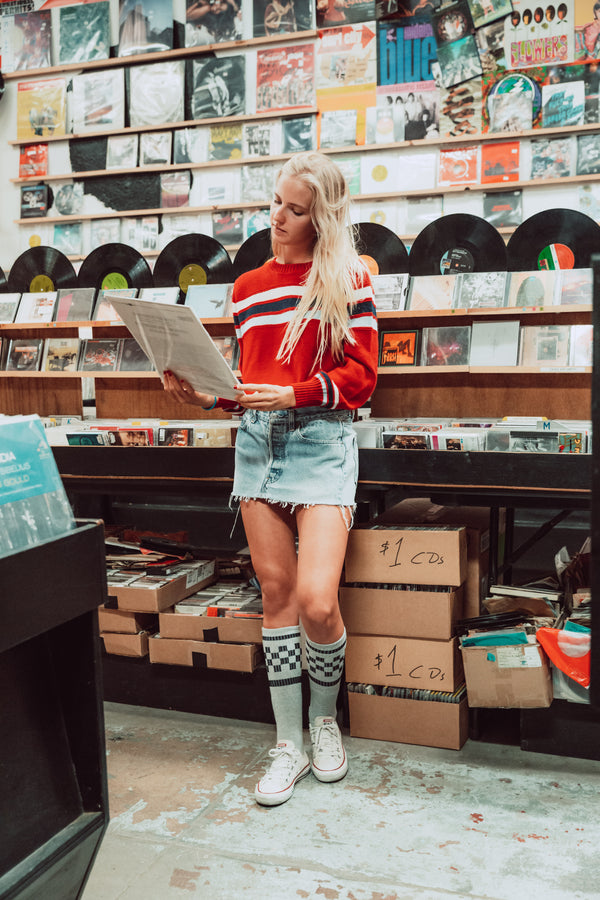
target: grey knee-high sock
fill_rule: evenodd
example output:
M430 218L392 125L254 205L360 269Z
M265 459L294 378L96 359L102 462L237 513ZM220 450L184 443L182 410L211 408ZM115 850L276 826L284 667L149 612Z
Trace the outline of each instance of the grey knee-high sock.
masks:
M336 717L336 704L344 667L346 642L346 630L336 642L329 644L318 644L306 637L306 653L310 685L309 719L312 724L317 716L327 716Z
M272 629L262 628L264 651L272 705L277 729L277 741L292 741L299 750L303 750L302 709L302 667L300 633L299 626L286 627Z

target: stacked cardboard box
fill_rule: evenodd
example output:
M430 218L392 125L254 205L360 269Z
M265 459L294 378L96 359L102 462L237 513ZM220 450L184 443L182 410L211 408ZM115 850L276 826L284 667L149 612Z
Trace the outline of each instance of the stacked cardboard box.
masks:
M348 691L350 733L354 736L457 749L464 745L468 732L468 710L463 688L464 676L460 651L455 633L456 620L462 616L463 586L466 577L467 555L466 529L462 527L382 527L352 529L350 534L345 566L345 585L341 588L340 603L348 635L346 659L346 680L354 687Z
M142 657L148 655L149 650L148 643L149 636L157 630L158 624L158 616L150 613L141 613L125 610L120 610L111 605L113 600L100 607L98 611L98 618L100 634L105 650L108 654L136 657Z
M428 499L412 498L395 505L377 518L376 522L382 525L391 525L464 526L466 530L467 548L467 567L464 588L463 617L468 618L478 616L481 611L481 604L487 593L490 558L490 509L481 507L447 507L431 503ZM504 510L499 510L497 559L501 562L504 551L505 517Z

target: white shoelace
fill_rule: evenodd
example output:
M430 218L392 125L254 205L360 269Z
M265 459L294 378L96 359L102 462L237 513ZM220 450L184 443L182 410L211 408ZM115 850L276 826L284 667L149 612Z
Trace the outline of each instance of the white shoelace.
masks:
M272 780L279 782L281 780L288 781L295 767L294 755L290 750L284 747L276 747L269 750L269 755L272 759L270 767L261 780L262 785L263 784Z
M318 726L311 726L310 730L312 739L314 744L314 752L327 754L341 761L343 754L338 726L334 723L329 723Z

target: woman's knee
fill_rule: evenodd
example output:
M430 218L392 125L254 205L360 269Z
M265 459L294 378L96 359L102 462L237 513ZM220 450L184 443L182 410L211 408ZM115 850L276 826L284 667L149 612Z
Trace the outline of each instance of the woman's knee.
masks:
M311 595L298 596L298 604L299 614L304 626L309 633L327 631L336 626L340 617L339 605L337 594L331 597L326 597L321 594L319 596Z

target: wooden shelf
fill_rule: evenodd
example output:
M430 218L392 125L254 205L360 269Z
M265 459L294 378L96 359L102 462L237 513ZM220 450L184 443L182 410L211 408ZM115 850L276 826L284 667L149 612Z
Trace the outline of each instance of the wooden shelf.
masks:
M22 70L3 74L4 80L14 80L32 77L39 78L46 76L60 76L67 72L75 73L85 71L181 59L210 54L227 50L243 50L273 44L308 41L317 37L317 30L308 30L300 32L291 32L268 36L209 44L133 55L66 64L38 69Z
M406 366L379 366L377 370L378 375L428 375L435 376L444 373L467 373L472 375L493 374L514 375L518 376L529 375L543 375L560 373L565 375L574 374L591 373L593 368L584 366L552 367L500 366L492 367L461 365L435 366Z

